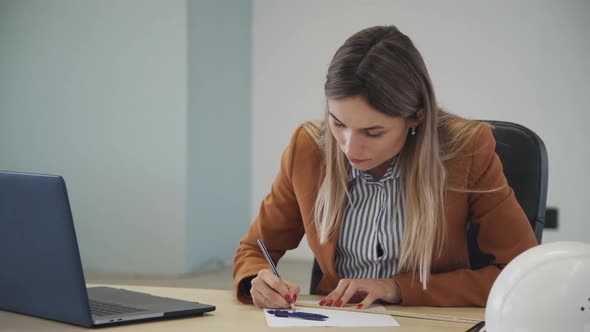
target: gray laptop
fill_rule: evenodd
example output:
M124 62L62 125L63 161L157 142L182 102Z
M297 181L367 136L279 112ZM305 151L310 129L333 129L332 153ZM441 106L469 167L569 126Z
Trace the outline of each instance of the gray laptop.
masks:
M59 176L0 171L0 309L88 327L108 325L156 319L198 315L216 310L214 306L200 303L154 296L148 294L107 287L86 287L65 181Z

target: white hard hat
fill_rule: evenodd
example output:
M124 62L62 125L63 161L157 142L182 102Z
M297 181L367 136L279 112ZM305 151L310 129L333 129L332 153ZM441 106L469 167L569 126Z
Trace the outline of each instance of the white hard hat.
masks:
M485 315L486 332L558 332L590 332L590 244L579 242L554 242L537 246L524 252L511 261L501 272L492 287L487 303Z

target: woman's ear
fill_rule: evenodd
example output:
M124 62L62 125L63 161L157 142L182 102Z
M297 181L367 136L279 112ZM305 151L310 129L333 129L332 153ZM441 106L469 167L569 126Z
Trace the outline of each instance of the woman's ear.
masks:
M425 118L425 113L424 109L419 109L416 113L414 118L411 120L410 121L410 127L413 128L418 127L421 125Z

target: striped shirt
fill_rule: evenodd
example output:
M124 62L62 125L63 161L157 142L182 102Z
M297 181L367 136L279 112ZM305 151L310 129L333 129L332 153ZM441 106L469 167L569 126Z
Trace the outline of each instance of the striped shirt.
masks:
M388 278L398 273L402 234L404 229L404 215L400 185L400 179L398 158L396 156L382 179L376 181L369 173L351 168L349 185L350 198L345 211L337 245L335 258L337 271L341 277L354 279L377 278Z

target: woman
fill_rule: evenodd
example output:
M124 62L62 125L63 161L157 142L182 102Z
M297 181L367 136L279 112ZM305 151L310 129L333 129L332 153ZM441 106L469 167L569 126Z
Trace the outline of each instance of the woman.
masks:
M501 268L517 255L536 244L533 232L503 174L501 162L495 152L495 142L489 125L448 115L438 108L430 78L421 56L409 38L394 27L377 26L363 30L350 37L336 53L330 65L325 86L327 105L324 123L306 123L296 131L283 155L280 170L270 193L262 203L259 214L241 241L234 258L234 281L239 301L262 307L287 308L292 300L296 300L301 288L273 276L255 240L262 239L276 263L287 250L296 248L304 234L323 272L317 292L325 295L319 305L340 306L353 302L361 309L376 301L409 305L444 306L484 306L491 287ZM479 224L478 244L481 250L494 258L489 265L476 270L469 269L466 234L469 222Z

